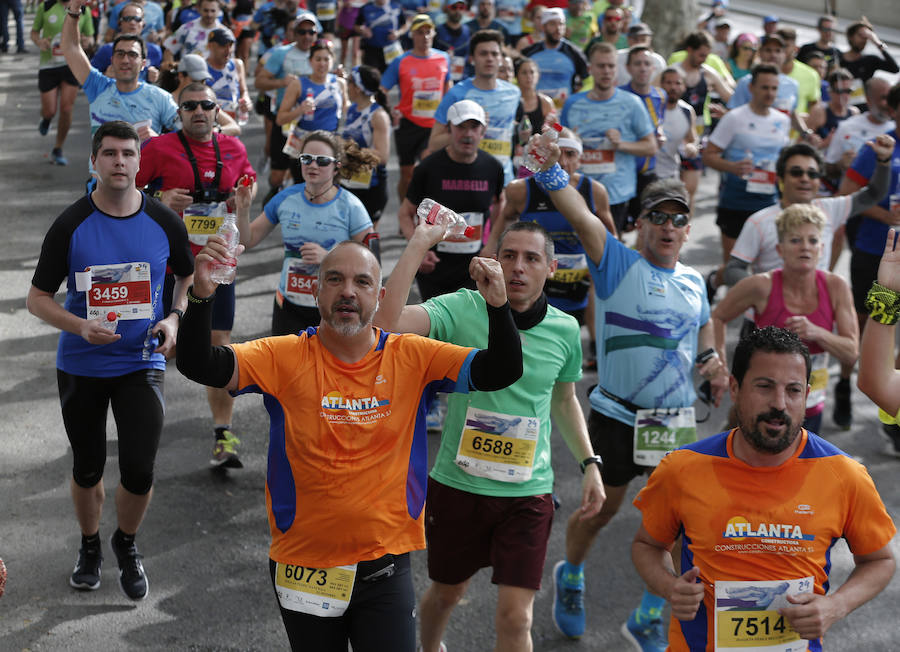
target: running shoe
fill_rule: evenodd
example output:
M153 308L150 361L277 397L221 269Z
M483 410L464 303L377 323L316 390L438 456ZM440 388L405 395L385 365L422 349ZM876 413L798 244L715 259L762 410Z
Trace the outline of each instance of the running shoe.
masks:
M100 587L101 566L103 557L101 549L99 545L94 548L90 548L80 547L75 567L69 581L71 587L80 590L96 590Z
M230 468L239 469L244 467L236 452L236 447L240 442L233 432L227 429L223 431L223 438L217 438L214 446L212 459L210 461L210 466L221 468Z
M51 162L57 165L66 166L68 162L60 148L53 148L50 154Z
M643 624L638 624L636 619L637 609L635 609L621 628L622 635L632 644L634 649L640 652L664 652L668 645L666 633L661 619L655 619Z
M440 644L439 648L439 652L448 652L447 647L443 641L441 641ZM417 652L423 652L423 648L421 643L417 649Z
M119 570L119 583L124 594L129 598L136 601L145 599L149 592L149 582L141 562L142 556L138 552L134 540L128 545L118 541L114 532L110 539L110 545L117 559Z
M900 425L894 424L882 424L882 431L886 440L886 452L890 455L897 457L900 457Z
M850 430L852 423L851 385L849 379L842 378L835 384L834 395L835 404L832 417L835 424L844 430Z
M47 135L51 123L51 119L42 118L39 124L38 130L41 135Z
M553 574L555 599L552 612L554 624L560 633L571 639L578 639L584 634L586 618L583 602L584 590L584 581L583 574L580 576L564 572L566 564L565 560L561 560L554 567Z

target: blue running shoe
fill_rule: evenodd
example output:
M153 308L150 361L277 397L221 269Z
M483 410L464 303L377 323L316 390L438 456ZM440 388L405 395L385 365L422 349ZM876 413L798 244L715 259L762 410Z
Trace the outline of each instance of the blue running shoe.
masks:
M42 118L39 124L38 130L41 135L47 135L51 123L51 119L44 119Z
M668 645L666 632L661 619L652 620L644 624L638 624L636 617L637 609L635 609L621 628L622 635L632 644L634 649L640 652L665 652Z
M66 166L68 162L60 148L53 148L50 154L51 162L57 165Z
M578 639L584 634L586 618L583 604L584 586L583 575L579 577L563 571L566 563L563 559L554 566L553 574L555 598L553 608L553 621L559 632L571 639Z

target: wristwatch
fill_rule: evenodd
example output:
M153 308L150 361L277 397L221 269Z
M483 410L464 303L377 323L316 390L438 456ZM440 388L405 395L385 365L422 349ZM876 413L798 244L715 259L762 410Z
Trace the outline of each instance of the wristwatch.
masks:
M594 455L583 460L580 464L580 466L582 473L585 473L587 466L591 464L596 464L598 468L601 472L603 468L603 463L602 458L598 455Z
M180 324L184 316L184 311L180 309L176 308L172 308L169 314L175 314L177 315L179 324Z

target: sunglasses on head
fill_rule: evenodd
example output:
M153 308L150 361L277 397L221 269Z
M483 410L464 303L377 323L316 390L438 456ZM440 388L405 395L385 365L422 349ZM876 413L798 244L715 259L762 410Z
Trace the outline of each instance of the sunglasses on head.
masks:
M295 33L299 35L314 35L318 32L314 29L297 29L296 28Z
M314 160L318 167L326 167L336 162L337 158L323 155L313 155L304 153L299 156L300 164L309 166Z
M190 112L196 110L199 105L204 111L209 111L217 107L216 102L209 100L186 100L181 103L180 107L182 110Z
M140 22L142 21L142 17L136 16L123 16L119 18L120 23L121 22Z
M821 171L811 168L806 169L796 166L788 169L787 171L790 176L794 178L799 178L804 175L808 176L812 180L816 180L822 177Z
M674 227L681 228L687 225L690 220L690 215L683 213L676 213L672 214L657 210L650 210L645 216L653 225L661 225L665 224L667 220L671 220Z

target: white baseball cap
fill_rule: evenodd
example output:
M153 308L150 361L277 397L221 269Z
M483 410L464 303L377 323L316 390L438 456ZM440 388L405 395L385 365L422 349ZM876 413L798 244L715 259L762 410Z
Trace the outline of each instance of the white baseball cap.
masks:
M458 126L468 120L475 120L487 127L487 120L483 107L472 100L460 100L449 107L447 114L448 123Z
M562 8L554 7L556 8L548 8L543 11L541 15L541 25L544 25L552 20L558 20L565 25L566 22L565 15Z

